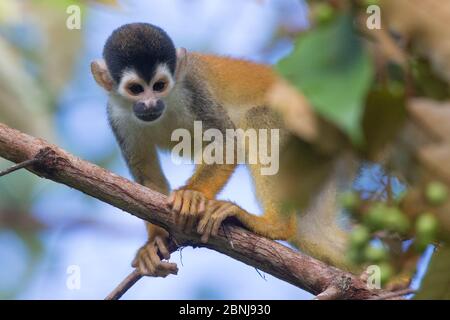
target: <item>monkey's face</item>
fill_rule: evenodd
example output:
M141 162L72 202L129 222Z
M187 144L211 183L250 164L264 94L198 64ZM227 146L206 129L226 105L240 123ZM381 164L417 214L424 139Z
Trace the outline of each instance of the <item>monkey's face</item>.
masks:
M132 23L120 27L114 31L105 43L103 54L104 59L95 60L91 64L91 70L96 82L108 92L114 96L118 95L124 100L137 120L148 122L155 121L163 115L165 107L164 98L169 95L176 82L181 82L186 73L187 61L187 55L186 50L182 48L176 49L171 39L161 28L145 23Z
M140 77L137 73L131 70L124 72L118 87L118 93L132 104L132 110L135 116L140 120L147 122L154 121L161 117L164 111L165 107L164 101L162 99L168 95L173 87L174 81L168 68L163 64L156 68L155 74L150 81L146 81Z

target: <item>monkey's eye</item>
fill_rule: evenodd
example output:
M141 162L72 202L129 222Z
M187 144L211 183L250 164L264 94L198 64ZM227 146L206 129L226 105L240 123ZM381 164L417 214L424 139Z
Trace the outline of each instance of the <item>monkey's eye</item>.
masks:
M157 81L153 86L153 90L159 92L163 91L166 87L166 82L162 81Z
M144 87L143 89L142 85L136 83L132 83L127 86L127 90L130 94L134 95L138 95L144 92Z

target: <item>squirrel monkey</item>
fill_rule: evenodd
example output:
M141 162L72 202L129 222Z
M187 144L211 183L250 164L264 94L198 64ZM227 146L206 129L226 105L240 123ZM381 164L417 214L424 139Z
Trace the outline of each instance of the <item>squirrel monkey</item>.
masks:
M265 95L277 78L271 67L246 61L196 53L187 53L185 49L176 49L168 35L161 28L145 23L126 24L114 31L105 44L103 54L104 60L92 61L91 68L95 81L109 93L108 114L110 124L129 168L136 181L169 196L168 183L162 172L157 155L157 149L172 149L178 142L171 141L171 134L175 129L182 128L192 131L194 121L203 121L203 130L214 128L223 132L227 129L266 129L275 128L280 129L280 159L289 144L291 135L283 127L282 122L272 110L267 107ZM236 164L199 164L186 185L170 194L168 201L176 217L177 224L184 230L194 230L201 234L203 242L217 234L222 223L227 217L234 217L246 228L260 235L273 239L292 241L307 253L338 266L344 267L342 250L344 246L343 238L336 226L328 217L303 215L305 222L297 225L297 213L285 214L280 187L283 182L280 174L270 175L260 175L260 164L249 164L253 178L255 189L264 209L263 216L252 215L231 202L215 200L216 196L225 185L236 168ZM168 233L160 227L147 223L149 240L137 253L132 265L144 275L165 276L177 273L177 266L167 261L170 257L167 248ZM335 220L335 212L330 214ZM160 259L158 250L164 260Z

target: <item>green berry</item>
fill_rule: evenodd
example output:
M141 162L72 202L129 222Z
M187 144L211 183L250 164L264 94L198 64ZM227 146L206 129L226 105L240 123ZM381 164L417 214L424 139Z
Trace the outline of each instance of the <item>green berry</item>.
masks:
M385 212L387 208L384 204L380 203L377 203L370 208L368 212L364 218L364 223L372 230L378 230L383 229L384 225L385 217Z
M352 231L350 237L350 243L352 248L361 248L365 246L370 240L370 233L368 229L366 227L362 226L356 226Z
M391 208L390 208L385 211L384 224L385 229L390 231L395 232L402 234L404 234L409 230L410 226L410 222L407 216L405 216L401 210L397 208L393 207Z
M358 207L360 200L360 199L359 195L355 192L345 192L345 193L341 195L340 200L341 206L345 209L349 210L353 210Z
M430 204L435 205L440 205L444 203L448 198L448 189L446 185L442 183L438 182L433 182L429 184L428 185L425 192L427 200Z
M416 233L415 246L418 251L422 252L426 249L428 245L436 240L438 229L438 221L434 215L430 213L425 213L420 215L416 221Z
M372 230L386 230L403 234L407 232L410 228L410 224L409 219L405 216L401 210L395 207L389 207L382 203L377 203L370 208L364 220L367 226Z
M438 229L438 221L435 216L431 213L422 213L418 218L416 222L416 232L420 234L424 234L429 235L433 237L435 237Z
M387 250L382 247L377 247L370 245L365 248L364 252L364 256L366 260L367 261L376 263L377 262L387 261L388 255Z

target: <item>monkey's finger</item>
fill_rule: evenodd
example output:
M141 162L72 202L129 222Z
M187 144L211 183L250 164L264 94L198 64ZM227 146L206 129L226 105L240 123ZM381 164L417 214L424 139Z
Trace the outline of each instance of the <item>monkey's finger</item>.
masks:
M144 247L144 250L141 256L143 256L142 257L146 263L147 267L150 271L154 273L156 270L155 265L158 264L154 262L152 258L152 253L155 252L156 254L156 249L154 243L150 243Z
M166 263L168 264L161 267L163 268L158 268L160 269L156 270L156 276L165 278L166 277L170 274L177 275L178 273L178 268L176 264L174 263Z
M203 196L200 200L200 202L198 208L198 212L199 214L203 214L205 212L206 208L206 200Z
M183 230L185 229L185 226L188 214L184 214L180 213L178 216L177 221L178 222L176 222L180 229Z
M138 264L138 260L137 255L136 256L133 260L131 264L132 267L136 268Z
M178 268L176 264L174 263L165 262L161 262L158 267L158 271L161 272L161 271L164 272L176 275L178 272Z
M181 211L178 218L178 222L177 222L179 226L182 230L185 230L186 223L189 215L190 215L190 209L191 201L192 199L190 195L188 197L185 193L185 196L183 200L183 203Z
M185 191L183 194L183 199L180 213L182 214L186 214L190 212L191 202L192 204L193 198L192 193Z
M221 216L214 220L214 223L212 228L211 235L216 236L217 236L221 225L222 225L223 221L226 217L227 216Z
M194 226L197 221L198 220L196 215L191 214L188 218L186 223L185 230L187 232L191 232L193 230Z
M200 196L198 194L194 194L190 203L190 206L189 211L191 215L197 215L198 213L198 204Z
M201 219L197 227L197 231L199 234L203 234L204 231L206 226L207 226L208 222L210 219L214 209L212 206L208 208L205 214Z
M200 221L198 225L197 226L197 233L199 234L203 234L204 229L206 226L208 221L208 217L204 216Z
M150 273L146 266L145 262L143 260L139 260L138 263L138 270L141 275L149 275Z
M171 193L167 199L166 203L172 206L174 202L175 198L175 192L177 191L175 191Z
M229 211L233 205L230 203L225 203L220 206L220 207L216 209L213 215L216 218L227 214L227 211Z
M166 278L170 273L164 270L157 270L155 276L157 277Z
M192 229L197 219L198 211L198 203L201 197L198 193L196 195L195 193L190 204L190 211L186 218L184 229L185 232L190 232Z
M156 251L157 250L149 250L147 251L149 259L152 265L155 269L161 264L161 260L158 255Z
M159 251L165 260L170 258L170 253L166 245L165 241L160 238L161 237L156 237L155 240L157 246Z
M225 206L220 209L214 214L215 218L214 217L214 222L211 234L216 237L218 234L219 229L224 220L228 217L232 215L233 215L232 209L232 205L228 205L230 206Z
M214 227L217 223L217 221L222 215L226 214L226 211L230 208L231 204L225 203L226 204L222 204L215 209L210 218L208 224L205 229L201 240L204 242L207 242L214 229ZM220 227L220 223L219 221L219 225Z
M215 221L211 218L208 222L208 223L205 228L202 235L201 240L203 243L207 243L209 239L214 222Z
M147 269L150 273L151 274L155 274L156 268L149 253L149 250L145 250L142 255L142 259L144 262Z
M131 264L133 268L134 267L137 268L138 266L139 261L142 254L142 252L145 248L145 246L143 247L141 247L136 254Z
M185 192L181 190L174 192L174 200L172 209L176 212L180 212L182 204L183 198L183 192Z
M157 271L157 276L162 278L166 278L170 273L169 273L166 271Z
M157 271L155 275L155 277L163 278L163 279L167 277L168 275L168 274L163 272Z
M182 230L184 230L186 221L188 216L190 212L190 208L192 199L192 194L188 191L184 191L183 196L181 209L177 218L177 223Z
M154 252L149 254L151 255L150 256L155 268L155 274L161 273L164 274L177 274L178 270L178 266L174 263L164 262L160 260L158 255Z

